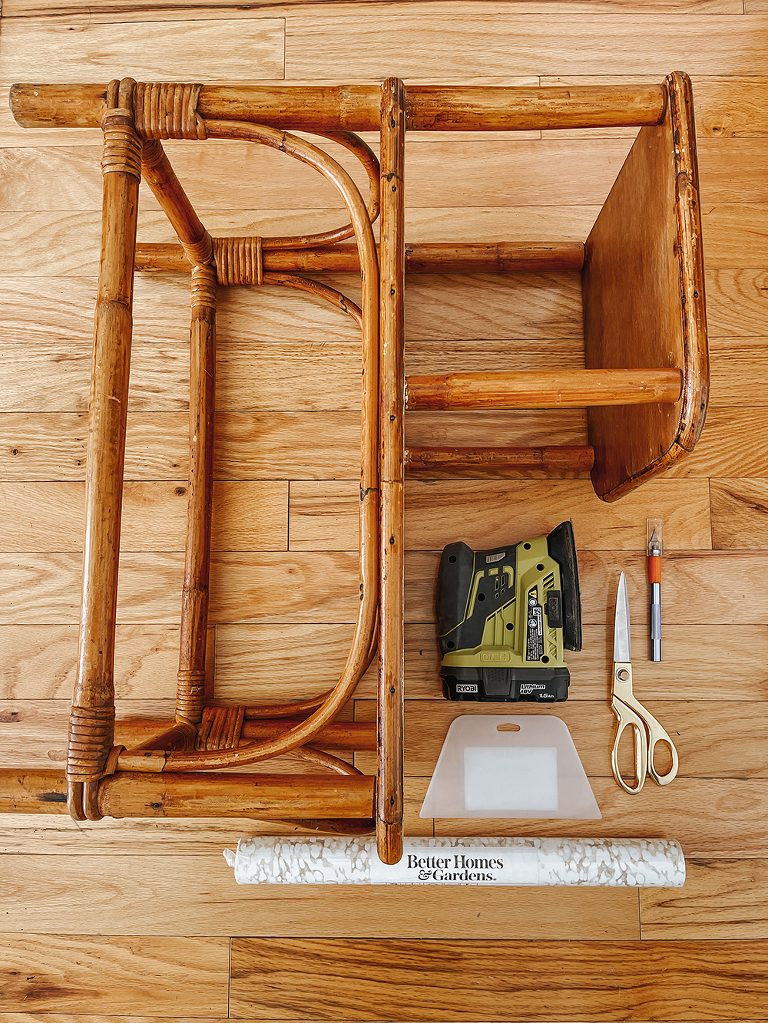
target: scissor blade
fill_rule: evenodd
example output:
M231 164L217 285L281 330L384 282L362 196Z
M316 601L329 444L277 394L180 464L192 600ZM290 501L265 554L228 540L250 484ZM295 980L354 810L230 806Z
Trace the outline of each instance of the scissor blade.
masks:
M631 661L630 632L629 603L625 575L623 571L620 576L616 602L614 636L614 662L626 663Z

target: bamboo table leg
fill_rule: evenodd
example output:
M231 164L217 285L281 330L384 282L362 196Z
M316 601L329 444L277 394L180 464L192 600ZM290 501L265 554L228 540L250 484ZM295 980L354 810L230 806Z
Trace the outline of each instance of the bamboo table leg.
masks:
M71 713L67 767L70 812L75 819L99 818L95 792L114 739L114 647L127 404L132 326L133 280L142 143L135 131L132 110L132 79L110 82L104 128L102 248L95 322L92 384L89 411L86 481L86 525L78 667Z
M198 725L202 718L205 695L205 667L208 613L214 441L216 271L213 266L195 266L192 271L191 293L192 309L190 352L190 456L187 541L182 603L181 635L177 693L176 723Z
M377 819L378 856L386 863L395 863L402 857L403 817L403 681L404 665L403 642L404 591L404 446L403 425L404 403L404 298L405 264L403 179L404 171L405 93L402 81L392 78L382 85L381 132L381 237L380 260L381 411L381 568L379 710L379 753Z

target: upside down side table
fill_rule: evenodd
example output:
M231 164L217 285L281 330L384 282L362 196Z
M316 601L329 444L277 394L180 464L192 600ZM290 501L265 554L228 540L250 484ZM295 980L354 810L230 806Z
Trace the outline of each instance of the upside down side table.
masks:
M86 534L77 676L72 704L66 771L0 771L0 811L69 813L77 820L132 816L248 816L348 834L376 833L380 858L391 864L401 857L403 806L403 477L567 475L590 470L597 496L612 501L692 451L705 420L708 373L699 205L691 88L687 76L674 72L656 87L564 89L408 86L393 77L380 86L214 86L113 81L105 85L15 85L11 92L12 111L23 127L103 128L103 230L96 313L86 475ZM360 505L360 601L354 638L337 685L317 697L293 703L233 705L205 698L213 466L216 309L219 286L288 286L326 300L357 321L363 334ZM187 534L175 720L157 723L149 738L128 748L115 739L114 650L134 269L191 274L190 459ZM405 237L405 139L407 130L473 131L578 128L593 126L637 126L641 130L586 243L503 242L407 245ZM580 371L445 373L405 377L403 311L406 273L545 271L582 271L586 368ZM311 167L336 186L350 222L334 230L293 237L212 237L200 221L161 146L167 138L240 140L269 147ZM403 422L407 409L537 409L587 407L590 445L561 445L552 437L530 448L405 448ZM144 177L180 240L176 245L136 243L139 184ZM378 724L335 720L379 650ZM331 770L331 775L246 774L225 771L288 753ZM359 158L369 179L366 199L342 165L295 130L334 140ZM362 277L360 306L314 277L352 269ZM367 778L336 752L378 748L378 774ZM379 131L380 158L355 133ZM378 246L371 225L382 216Z

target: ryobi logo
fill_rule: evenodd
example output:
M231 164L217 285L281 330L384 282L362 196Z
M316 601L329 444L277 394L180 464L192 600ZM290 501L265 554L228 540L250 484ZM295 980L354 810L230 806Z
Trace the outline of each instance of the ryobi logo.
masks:
M456 684L456 693L478 693L478 684Z

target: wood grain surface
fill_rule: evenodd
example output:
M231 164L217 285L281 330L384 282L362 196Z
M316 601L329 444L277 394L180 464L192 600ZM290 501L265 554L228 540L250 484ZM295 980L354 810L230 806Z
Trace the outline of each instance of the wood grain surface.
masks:
M557 1020L574 1018L574 1004L579 1004L579 1015L597 1019L666 1020L725 1019L736 1015L759 1019L768 989L765 971L767 948L763 943L689 941L648 943L506 943L500 958L500 946L479 941L413 942L345 942L342 947L329 939L297 943L237 938L232 945L232 983L231 1014L235 1019L277 1014L284 1019L310 1019L306 1005L320 1003L330 1018L442 1020L506 1020ZM542 955L557 963L557 970L542 971ZM373 954L378 968L370 973L364 966Z
M413 83L566 87L656 84L673 69L692 76L697 129L712 401L700 445L675 470L610 506L596 500L588 478L406 481L405 834L668 837L683 843L689 873L682 889L237 888L220 852L244 834L298 834L294 825L230 819L72 821L69 817L0 814L0 1023L220 1023L221 1019L383 1020L754 1021L767 1019L768 679L768 369L768 93L766 0L273 0L238 8L229 0L5 0L0 21L0 82L103 82L129 73L148 81L376 83L393 74ZM360 413L360 342L355 323L318 299L271 286L219 288L211 614L205 676L222 700L309 698L337 682L351 640L358 598L356 492ZM0 106L0 766L61 767L76 666L91 337L101 223L100 131L21 129ZM571 694L554 712L567 722L603 815L600 821L430 820L418 814L446 731L458 713L536 713L536 706L452 705L441 695L433 600L439 551L457 538L479 548L541 535L568 517L576 528L584 619L584 650L568 653ZM143 273L136 280L115 675L118 713L133 736L154 716L170 716L178 657L187 473L189 278ZM410 132L406 141L406 237L409 242L585 242L638 130L599 128L508 133ZM405 374L577 370L584 366L581 286L576 272L442 274L406 278ZM259 146L168 141L168 153L204 224L215 235L277 235L329 229L341 222L336 197L304 169ZM608 704L616 579L624 569L629 585L636 692L676 739L682 766L674 784L628 797L609 776L614 719ZM586 444L586 418L581 411L407 414L405 444L455 446ZM663 662L647 660L648 599L643 552L647 517L664 518ZM144 185L139 201L139 240L173 243L175 234ZM372 667L341 717L371 721L378 679ZM328 274L322 280L359 302L359 277ZM273 770L291 774L297 761L285 756ZM372 772L371 755L357 753L357 767Z
M223 938L199 938L181 937L157 939L150 936L98 938L32 935L21 935L11 932L0 934L0 1007L7 1012L35 1009L42 1012L80 1013L97 1011L105 1015L137 1012L151 1015L168 1013L226 1015L228 994L228 942Z

